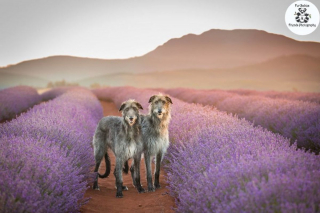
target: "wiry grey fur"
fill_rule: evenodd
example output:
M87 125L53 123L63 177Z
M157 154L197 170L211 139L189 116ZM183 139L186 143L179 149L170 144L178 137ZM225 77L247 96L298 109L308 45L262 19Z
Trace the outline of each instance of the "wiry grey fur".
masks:
M168 130L169 124L171 117L171 107L172 101L169 96L158 94L150 97L149 104L149 114L142 116L141 122L142 130L142 134L144 154L147 174L148 191L155 191L155 188L160 188L159 180L160 172L160 164L166 151L169 146L169 134ZM155 181L153 186L152 179L151 157L156 156ZM135 169L131 165L130 171L133 176ZM133 184L136 185L135 179L133 177Z
M109 148L112 150L116 157L116 164L114 174L116 178L116 186L117 190L116 197L123 197L122 191L128 188L123 186L122 171L123 164L130 158L134 158L134 162L133 166L134 170L133 177L136 185L135 185L139 193L144 192L144 190L141 186L140 181L140 167L141 155L143 151L143 147L141 133L140 117L139 110L143 106L134 100L129 100L122 103L120 110L122 113L122 117L108 116L101 119L96 129L93 141L94 153L96 163L95 172L98 172L101 160L105 154L106 168L106 173L103 175L97 174L96 178L94 182L93 188L99 190L98 181L98 175L102 178L107 177L110 172L110 160L107 152Z

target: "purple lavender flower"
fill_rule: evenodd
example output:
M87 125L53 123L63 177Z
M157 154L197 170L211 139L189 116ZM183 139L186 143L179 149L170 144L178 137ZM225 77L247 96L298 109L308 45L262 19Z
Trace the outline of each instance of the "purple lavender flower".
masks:
M295 100L278 99L268 98L263 96L251 95L246 96L228 92L226 91L208 91L187 89L178 89L170 89L165 91L175 97L187 102L213 106L222 111L235 114L240 118L244 118L273 132L278 133L286 137L290 138L292 143L297 140L298 147L303 147L318 152L320 151L320 105L315 103Z
M320 93L297 92L290 92L270 91L263 91L247 90L240 89L236 90L228 90L228 92L237 93L235 94L244 95L255 95L267 97L277 99L296 100L298 100L308 102L312 102L320 104Z
M0 121L9 119L13 118L17 115L23 111L24 111L36 104L38 104L41 100L40 96L38 94L37 90L31 87L25 86L16 86L18 87L13 87L2 90L0 90Z
M167 154L163 162L167 172L167 179L169 183L170 194L176 199L177 212L320 212L320 156L297 148L296 144L291 145L289 140L278 134L273 133L259 126L255 127L252 123L227 113L218 111L212 107L186 103L173 98L172 113L172 119L169 132L171 143ZM148 98L156 92L154 91L137 89L128 87L108 88L94 91L98 98L112 100L118 105L124 100L131 98L138 100L146 109Z
M0 176L3 177L0 181L0 206L1 212L77 212L80 206L86 202L83 196L89 182L93 176L92 169L94 162L93 151L91 145L93 135L97 124L103 115L101 105L97 99L89 90L77 88L69 90L55 99L34 107L26 113L11 121L0 125Z

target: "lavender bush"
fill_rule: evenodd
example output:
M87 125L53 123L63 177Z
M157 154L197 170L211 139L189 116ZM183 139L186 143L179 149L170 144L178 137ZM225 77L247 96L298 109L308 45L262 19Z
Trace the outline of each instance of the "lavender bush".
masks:
M165 91L173 96L185 101L195 103L200 103L206 105L214 106L219 110L237 114L240 118L244 118L255 123L255 125L259 125L268 129L273 132L282 134L282 135L291 139L291 143L297 140L298 147L304 147L319 153L320 149L320 105L315 103L281 99L274 99L261 96L244 96L223 91L200 91L189 89L169 89Z
M75 165L80 160L73 155L67 154L67 149L61 149L59 145L47 139L37 139L30 137L12 137L2 137L0 140L1 151L0 149L0 173L1 177L0 182L0 206L1 212L71 212L78 208L78 200L82 199L83 191L86 187L86 183L83 179L83 175L79 175L79 171Z
M177 212L320 212L320 156L296 149L296 144L290 146L290 142L279 134L275 134L260 127L255 127L247 121L217 110L211 107L185 103L173 98L172 120L170 124L170 136L171 144L164 161L171 195L176 198ZM149 98L155 91L142 90L131 88L109 88L94 91L97 96L102 99L113 99L117 105L129 98L135 98L146 107Z
M228 92L235 93L241 95L250 95L261 96L278 99L294 100L298 100L308 102L312 102L320 104L320 93L297 92L290 92L270 91L262 91L250 90L238 89L236 90L228 90Z
M41 100L40 96L38 95L37 90L31 87L25 86L16 86L18 87L13 87L2 90L0 90L0 121L1 121L14 118L15 116L25 110L26 110L34 105L39 103Z
M80 88L81 87L73 86L67 86L63 87L59 87L51 89L45 92L40 95L41 96L41 100L44 101L48 101L57 97L67 92L68 91L78 88Z
M1 212L77 212L80 206L87 200L83 198L87 183L92 176L91 169L94 164L93 149L92 151L91 143L95 128L102 115L102 108L99 102L91 92L85 89L78 88L70 90L53 100L43 104L36 106L16 119L0 125L0 144L1 148L0 155L0 169L1 173L0 188L1 193L0 204L0 208Z

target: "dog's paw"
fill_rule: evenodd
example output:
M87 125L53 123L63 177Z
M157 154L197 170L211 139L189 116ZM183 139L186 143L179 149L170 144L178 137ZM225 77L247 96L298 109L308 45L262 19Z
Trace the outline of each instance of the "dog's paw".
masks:
M93 187L94 190L96 190L100 191L100 189L98 185L96 184L94 184Z
M132 184L135 189L136 187L136 183L134 181ZM141 183L141 188L143 186Z
M123 198L123 193L121 192L117 192L116 195L117 198Z
M156 189L152 186L153 187L148 187L148 192L154 192L155 190Z
M144 188L140 187L137 189L139 193L145 193L146 192Z
M155 189L157 189L161 188L160 184L155 184Z
M128 191L128 187L126 186L122 186L122 190L124 191ZM115 189L117 189L117 186L115 186Z

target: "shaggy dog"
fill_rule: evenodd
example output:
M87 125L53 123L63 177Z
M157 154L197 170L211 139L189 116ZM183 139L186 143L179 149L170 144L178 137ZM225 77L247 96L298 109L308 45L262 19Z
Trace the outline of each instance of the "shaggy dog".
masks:
M172 101L170 97L166 95L159 94L157 95L153 95L149 100L149 114L142 116L141 123L143 146L143 151L145 159L146 169L147 173L148 191L155 191L155 188L160 188L159 180L160 172L160 164L166 151L169 146L169 135L168 128L171 117L171 107ZM153 186L152 178L151 157L156 156L155 169L155 180ZM130 169L133 179L133 185L139 186L139 183L135 182L134 175L135 169L132 165Z
M127 190L127 186L123 186L122 171L123 164L130 158L134 158L134 162L132 166L134 169L132 176L136 185L135 185L139 193L145 192L140 183L140 167L141 155L143 151L143 145L142 140L139 109L143 109L141 105L134 100L127 100L129 101L123 102L119 110L122 112L122 117L108 116L101 119L96 129L93 141L94 153L96 164L94 172L98 172L99 166L104 155L105 157L106 167L106 171L104 175L97 174L94 183L93 188L99 191L98 181L98 177L103 178L107 177L110 173L110 160L107 152L109 148L112 150L116 157L116 164L114 174L116 178L116 186L117 190L116 197L120 198L123 197L122 190Z

